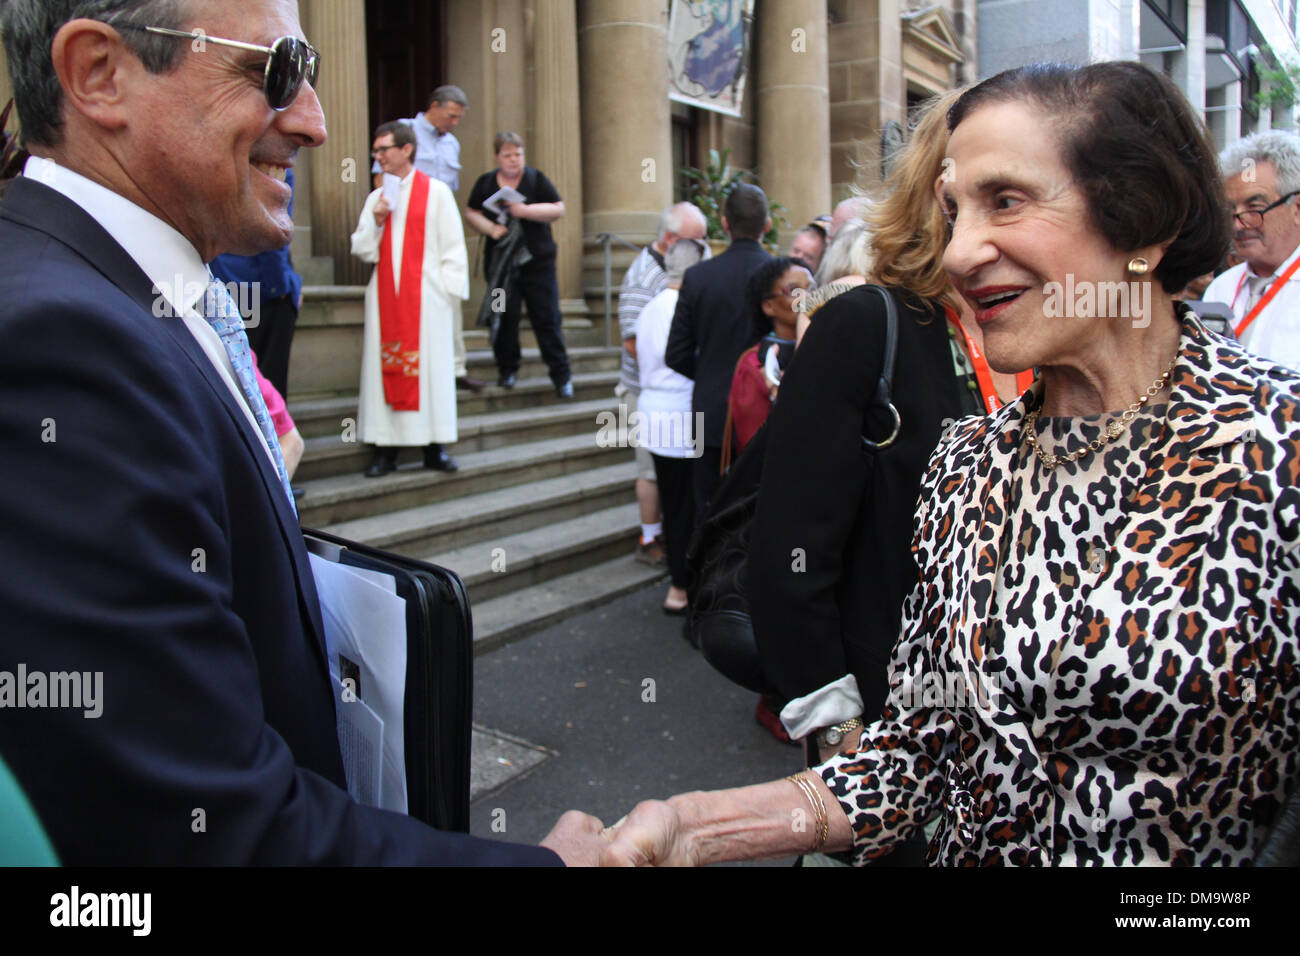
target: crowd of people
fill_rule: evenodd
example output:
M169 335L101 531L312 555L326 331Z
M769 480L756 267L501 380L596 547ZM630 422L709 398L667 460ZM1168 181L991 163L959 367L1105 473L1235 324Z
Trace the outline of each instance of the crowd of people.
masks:
M729 248L709 258L700 210L676 204L628 270L620 303L623 399L658 422L638 459L642 559L669 565L668 613L691 610L689 544L727 488L725 470L762 463L743 574L760 721L805 748L807 769L780 781L643 802L613 826L570 810L537 848L440 832L410 817L354 803L345 786L318 599L289 484L294 446L273 398L284 344L258 337L269 375L260 381L236 302L207 265L223 253L283 250L291 233L289 170L298 151L324 142L315 50L302 39L294 3L107 3L96 20L38 0L9 0L0 18L30 162L0 204L0 605L6 609L0 672L97 673L133 698L95 715L7 704L0 679L0 796L20 785L63 862L689 865L805 854L861 865L1251 864L1268 842L1300 775L1300 394L1294 284L1300 265L1300 145L1292 132L1250 136L1217 157L1201 120L1170 79L1136 62L1017 67L928 104L882 187L799 229L785 258L765 251L769 201L757 185L736 185L721 210ZM376 181L353 236L354 253L377 266L367 288L360 432L378 448L368 474L391 472L400 447L421 447L427 467L452 471L455 388L479 388L458 365L459 310L470 285L461 218L489 239L486 308L502 388L516 384L520 303L527 308L558 396L573 395L559 321L551 224L564 202L512 132L495 137L495 163L457 210L459 90L442 86L426 114L375 130ZM262 263L284 317L300 304L282 261ZM1228 316L1222 334L1206 326L1216 296ZM196 840L196 807L215 832ZM1184 296L1213 273L1201 303Z

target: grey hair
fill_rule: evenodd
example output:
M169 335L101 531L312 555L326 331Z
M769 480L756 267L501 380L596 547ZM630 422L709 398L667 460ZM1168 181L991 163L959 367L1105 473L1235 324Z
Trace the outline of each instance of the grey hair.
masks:
M119 30L125 44L135 53L150 72L160 74L172 71L186 51L185 44L177 39L145 33L140 27L152 26L173 29L182 29L182 4L176 0L5 0L0 11L0 24L15 101L25 144L55 147L62 141L62 90L52 63L51 45L58 30L69 21L81 18L99 20Z
M679 281L690 267L700 262L704 255L704 243L700 240L680 239L667 250L664 257L665 270L670 283Z
M844 223L826 248L816 274L816 286L820 287L847 275L861 275L869 278L872 265L870 242L870 231L864 220L854 219Z
M1255 133L1241 139L1226 148L1220 155L1220 167L1225 179L1241 174L1255 164L1263 162L1271 163L1277 170L1277 184L1279 196L1300 190L1300 137L1292 132L1280 130L1270 130Z
M695 219L699 224L707 226L707 220L702 211L692 203L686 202L680 202L669 207L661 214L658 225L657 240L662 240L669 232L680 235L688 218Z
M453 85L442 85L434 89L430 97L430 104L440 104L449 102L457 104L465 108L469 107L468 98L460 87Z

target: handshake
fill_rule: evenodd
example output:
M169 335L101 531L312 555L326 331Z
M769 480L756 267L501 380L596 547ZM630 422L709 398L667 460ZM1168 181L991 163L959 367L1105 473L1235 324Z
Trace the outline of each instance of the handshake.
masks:
M669 801L648 801L638 804L633 811L611 827L606 827L598 818L576 810L566 811L540 845L557 853L567 866L695 866L702 862L676 805L683 798L676 797Z
M576 810L564 814L541 844L555 852L570 866L695 866L731 861L769 859L814 852L847 850L853 844L853 832L839 802L814 771L805 771L783 779L736 789L678 794L665 801L643 801L613 827L605 827L599 819Z

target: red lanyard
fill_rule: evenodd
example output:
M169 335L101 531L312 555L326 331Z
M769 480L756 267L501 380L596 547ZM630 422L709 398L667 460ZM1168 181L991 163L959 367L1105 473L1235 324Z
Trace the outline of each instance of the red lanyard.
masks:
M1003 406L1002 400L998 395L994 386L991 369L982 352L976 345L960 321L956 311L948 304L943 307L948 320L962 336L969 357L974 368L976 377L984 402L988 414L993 414ZM1018 372L1016 378L1017 394L1022 394L1032 385L1034 378L1033 369Z
M1283 287L1300 266L1300 257L1297 257L1287 269L1272 283L1264 294L1250 311L1236 327L1235 334L1238 340L1268 304ZM1233 301L1234 306L1249 273L1249 267L1243 273L1234 292Z

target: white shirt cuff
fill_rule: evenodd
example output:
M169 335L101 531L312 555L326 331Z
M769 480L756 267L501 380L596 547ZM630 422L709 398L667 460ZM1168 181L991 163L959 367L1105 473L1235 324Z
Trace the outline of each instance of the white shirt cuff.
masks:
M854 674L849 674L807 695L790 701L782 710L780 716L788 734L795 739L802 738L820 728L830 726L862 715L863 703Z

